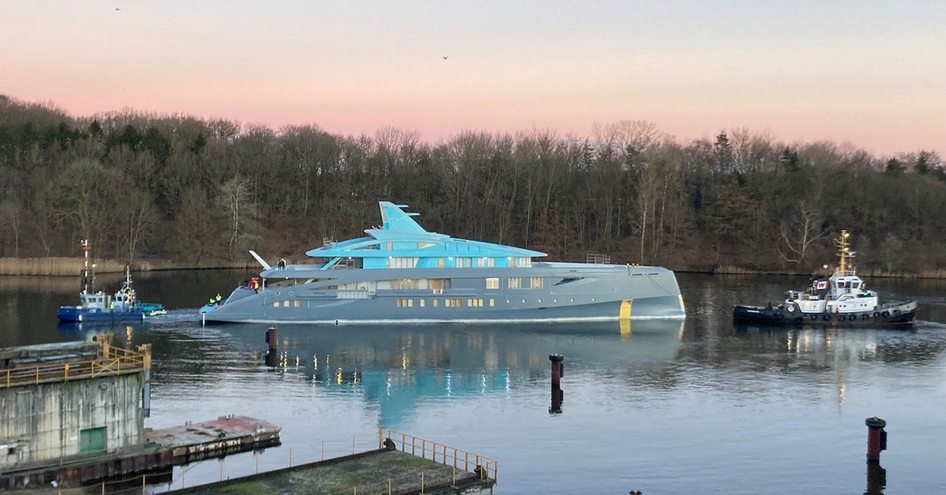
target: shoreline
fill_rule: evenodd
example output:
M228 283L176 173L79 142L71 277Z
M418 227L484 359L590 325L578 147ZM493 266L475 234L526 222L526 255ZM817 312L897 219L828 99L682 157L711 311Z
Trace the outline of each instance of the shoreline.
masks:
M0 276L74 277L81 271L83 258L48 257L50 258L0 258ZM189 264L184 264L159 259L135 261L131 266L132 272L190 271L213 270L243 270L260 268L256 262L212 262ZM676 268L667 267L677 273L703 274L737 276L746 275L809 277L815 276L817 272L807 272L777 269L763 269L731 265L718 266L688 266ZM925 270L918 272L889 272L877 269L868 268L859 270L859 275L869 278L904 279L922 279L937 280L946 279L946 269ZM99 259L94 262L96 274L124 273L125 264L115 260L105 260Z

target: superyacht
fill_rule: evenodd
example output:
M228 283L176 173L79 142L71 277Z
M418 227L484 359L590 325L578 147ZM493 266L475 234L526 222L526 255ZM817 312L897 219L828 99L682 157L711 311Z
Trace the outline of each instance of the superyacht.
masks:
M218 322L286 323L315 324L435 322L480 322L485 323L685 318L684 302L673 272L662 267L595 263L539 262L547 254L526 249L485 242L453 238L447 235L424 230L412 217L419 214L405 212L406 206L380 201L382 226L364 230L367 236L323 245L305 253L318 263L288 264L281 260L273 267L251 250L263 269L258 278L247 279L227 296L200 309L205 321Z

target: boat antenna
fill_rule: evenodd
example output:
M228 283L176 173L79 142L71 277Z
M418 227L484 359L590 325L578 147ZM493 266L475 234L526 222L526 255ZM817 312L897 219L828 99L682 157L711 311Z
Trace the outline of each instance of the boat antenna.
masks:
M852 259L855 257L855 252L850 250L850 233L845 230L841 230L841 234L836 238L836 242L838 249L839 262L838 275L843 276L848 274L849 263L850 265L850 271L853 276L854 270Z

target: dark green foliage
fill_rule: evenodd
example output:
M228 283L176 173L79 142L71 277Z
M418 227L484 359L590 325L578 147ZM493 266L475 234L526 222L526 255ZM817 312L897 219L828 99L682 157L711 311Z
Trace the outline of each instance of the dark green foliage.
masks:
M453 235L540 249L556 259L582 259L587 252L608 252L614 260L703 269L725 264L768 269L809 269L833 260L833 249L826 236L844 228L854 233L862 265L889 270L915 270L946 267L946 187L946 170L937 154L927 151L882 158L827 142L787 145L742 129L719 133L715 139L680 143L643 122L621 122L603 127L594 140L564 138L545 131L503 136L467 131L437 144L423 143L415 133L383 128L373 137L333 135L313 125L273 129L218 120L122 113L75 119L57 109L0 97L0 229L11 234L0 238L0 256L77 255L78 238L93 238L99 255L129 260L144 257L171 258L185 264L245 259L248 248L273 256L297 257L326 238L351 238L378 221L377 200L409 204L428 229Z

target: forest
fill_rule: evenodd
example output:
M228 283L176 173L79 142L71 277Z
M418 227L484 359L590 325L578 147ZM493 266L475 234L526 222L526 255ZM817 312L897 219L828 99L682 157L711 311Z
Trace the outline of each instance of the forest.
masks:
M305 261L304 251L324 242L360 236L363 229L379 224L378 200L410 205L424 228L458 237L527 247L548 253L548 260L584 260L587 253L610 254L612 262L662 265L676 270L808 273L835 260L832 238L843 228L851 232L860 268L876 274L935 276L946 268L946 168L933 150L907 150L893 156L877 156L851 145L831 142L782 142L766 133L742 129L714 130L715 138L682 142L648 122L627 120L593 126L592 136L581 137L534 129L512 134L466 131L436 143L425 142L413 131L383 127L373 135L334 135L313 124L274 128L225 120L127 111L73 117L50 103L33 103L0 94L0 258L79 257L79 239L90 239L98 257L134 264L160 259L178 267L203 267L252 262L246 250L253 249L267 257Z

